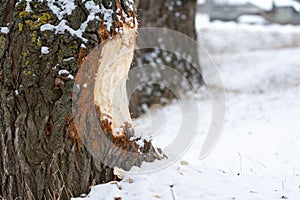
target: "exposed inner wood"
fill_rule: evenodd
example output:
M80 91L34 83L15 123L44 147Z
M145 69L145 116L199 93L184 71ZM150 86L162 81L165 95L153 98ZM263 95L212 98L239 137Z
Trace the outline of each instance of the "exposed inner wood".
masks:
M137 26L137 22L135 16L130 12L125 15L120 4L116 4L119 10L116 23L117 27L110 33L104 24L100 25L98 32L101 39L101 44L95 48L84 58L81 66L76 78L76 84L80 86L77 95L72 96L75 98L74 121L78 133L85 147L87 147L95 158L106 166L117 167L128 170L133 166L140 166L143 161L151 162L157 159L162 159L165 155L152 146L151 140L147 140L136 136L132 125L132 120L130 116L126 88L126 82L131 64L133 60L135 45ZM101 123L92 120L96 120Z
M110 39L104 42L102 49L101 61L99 64L98 70L95 82L94 95L94 104L99 108L100 116L100 120L106 120L111 121L112 134L116 136L121 133L125 123L131 123L132 121L130 115L128 106L128 102L126 90L126 81L128 76L128 72L130 68L132 61L134 53L136 32L136 28L123 27L123 34L115 35L113 39Z

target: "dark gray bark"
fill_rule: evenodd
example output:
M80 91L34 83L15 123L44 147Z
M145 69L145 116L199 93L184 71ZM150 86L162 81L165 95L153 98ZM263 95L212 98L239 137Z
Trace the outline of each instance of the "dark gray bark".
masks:
M61 69L68 70L74 77L86 55L101 42L101 35L98 31L99 27L99 21L90 21L82 36L88 40L85 44L86 49L81 48L82 40L66 31L60 34L54 34L54 30L41 31L40 27L44 24L50 24L57 25L60 21L47 5L47 0L41 3L36 1L30 2L31 13L26 11L26 2L19 3L15 0L7 0L0 3L0 27L9 27L9 33L0 33L0 88L1 92L0 101L0 197L8 200L15 199L68 199L73 196L77 196L83 193L87 193L91 184L107 182L114 179L113 170L96 161L81 143L78 133L74 135L74 127L72 116L72 98L73 80L57 73ZM71 14L64 17L70 27L76 30L87 19L88 11L85 7L83 2L75 0L76 7ZM116 0L107 0L105 1L95 1L96 5L103 4L106 8L110 8L116 11ZM48 54L41 54L41 46L51 47ZM122 0L121 5L125 12L130 10L125 4L126 0ZM103 17L100 12L99 17ZM71 57L75 59L66 59Z

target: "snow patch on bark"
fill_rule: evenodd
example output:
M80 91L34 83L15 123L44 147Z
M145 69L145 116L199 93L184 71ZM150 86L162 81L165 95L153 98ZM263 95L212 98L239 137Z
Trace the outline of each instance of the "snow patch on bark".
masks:
M0 32L6 34L10 33L9 32L9 28L7 27L0 27Z
M76 6L74 2L74 0L48 0L47 3L49 7L55 15L56 15L59 20L62 20L65 15L71 15L73 10L77 7Z
M30 12L32 11L30 6L30 2L32 2L32 0L26 0L26 6L25 11Z
M81 39L83 40L81 41L87 42L88 40L82 36L84 31L85 31L86 27L87 26L81 26L78 30L74 30L74 29L67 25L66 26L67 20L63 20L56 26L49 24L42 25L40 28L41 31L47 31L45 30L55 31L55 34L65 34L65 31L69 32L71 35L76 36ZM84 22L83 25L85 25Z
M41 53L44 54L48 54L49 52L49 47L43 46L41 49Z
M43 31L49 30L55 32L55 34L64 34L66 30L70 34L79 38L85 43L89 40L83 37L83 33L85 32L89 22L96 20L101 21L98 15L103 15L103 22L108 32L112 32L112 28L114 24L115 20L113 15L114 11L106 8L102 5L96 5L94 1L89 1L85 2L84 6L89 12L88 16L84 22L80 26L77 30L74 29L67 24L68 21L63 17L65 17L72 14L73 11L76 7L74 0L67 0L69 1L60 0L56 1L52 0L47 1L48 5L52 12L56 15L60 22L56 25L50 24L45 24L40 27L40 30ZM137 21L133 17L129 16L123 11L122 13L124 20L122 21L120 16L117 16L121 24L129 24L132 29ZM133 5L135 4L131 0L125 4L133 11L134 9ZM123 33L123 28L116 28L114 31L118 33Z
M73 80L74 78L74 76L70 74L71 73L67 70L59 70L58 73L58 75L63 76L65 76L69 79Z

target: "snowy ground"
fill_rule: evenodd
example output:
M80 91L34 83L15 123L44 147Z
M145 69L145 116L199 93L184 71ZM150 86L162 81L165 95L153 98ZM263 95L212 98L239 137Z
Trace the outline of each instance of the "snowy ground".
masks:
M239 24L232 22L225 22L215 21L209 24L207 15L197 14L197 19L198 38L201 45L203 45L210 54L219 54L239 52L246 52L256 50L270 50L275 49L288 48L300 46L300 26L284 25L285 26L273 24L265 26L263 25L253 25Z
M140 171L147 165L143 165L141 169L135 168L130 172L126 172L124 180L119 183L111 183L94 186L86 200L113 199L121 196L123 200L143 199L210 200L236 199L247 200L270 200L287 198L296 200L300 199L300 100L300 48L286 49L270 49L268 50L246 51L239 53L223 52L227 54L211 55L218 68L223 81L226 92L226 116L222 136L214 151L204 160L198 160L200 149L209 127L212 111L211 101L207 91L203 89L203 96L198 101L200 112L200 125L197 131L197 136L193 144L186 154L172 165L166 168L150 173L139 174L134 172ZM142 127L146 130L154 124L164 122L159 134L153 135L155 144L162 147L167 145L181 122L180 114L180 104L175 103L164 108L154 109L138 122L144 122ZM203 67L208 67L213 64L203 54L201 60ZM213 82L210 86L216 89L221 87L218 82ZM193 122L196 119L189 119Z

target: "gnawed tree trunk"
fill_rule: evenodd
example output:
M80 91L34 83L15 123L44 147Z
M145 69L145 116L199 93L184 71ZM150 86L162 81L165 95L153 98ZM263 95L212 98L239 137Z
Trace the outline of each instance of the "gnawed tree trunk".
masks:
M0 25L1 29L0 38L0 88L1 92L0 103L0 197L7 199L68 199L73 196L78 196L82 193L87 193L91 184L107 182L114 179L113 168L105 165L91 154L83 144L80 136L80 130L76 130L75 120L72 116L72 91L75 77L79 70L89 72L95 64L103 62L109 55L108 51L114 53L114 46L107 45L117 38L126 37L119 32L127 28L133 30L130 37L134 37L136 25L133 4L130 0L74 1L26 1L7 0L0 3ZM119 89L121 102L113 102L108 98L112 95L106 88L105 76L109 75L96 70L93 78L89 79L86 89L81 91L91 92L89 98L90 102L86 102L100 120L100 125L104 130L105 136L121 150L121 156L114 159L126 158L126 151L137 151L135 141L129 139L134 133L125 122L130 120L126 106L123 102L124 89ZM118 166L128 169L131 165L140 165L144 158L140 156L134 160L127 160ZM147 160L154 160L155 154L150 142L141 151L146 152L151 151L153 156ZM119 78L114 70L120 65L116 64L110 71L115 79ZM122 112L111 110L111 103L115 103ZM130 54L124 64L129 65L133 54ZM94 125L85 121L87 130ZM97 148L111 148L99 146L101 141L96 144ZM114 130L121 130L122 134L118 135ZM119 73L127 74L126 69ZM102 70L98 64L96 69ZM127 19L131 17L130 25ZM78 100L84 100L79 95ZM102 118L105 113L107 118Z
M135 61L132 67L139 67L145 64L150 64L154 73L158 75L155 77L146 77L147 71L147 67L142 67L140 71L135 78L140 80L140 78L149 80L148 83L137 88L136 92L133 93L130 102L130 110L133 117L136 117L143 113L154 104L166 104L172 99L177 98L174 91L171 90L158 83L162 83L164 80L182 92L188 92L191 88L187 85L182 84L180 80L183 76L188 81L193 88L192 89L197 90L202 83L202 76L197 70L195 65L199 65L197 61L198 55L198 50L194 49L193 55L187 55L190 51L186 51L185 49L178 47L180 55L193 58L190 60L178 57L174 52L163 51L160 49L147 49L135 51ZM139 27L162 27L174 30L183 33L195 40L196 40L196 36L195 21L197 0L191 0L187 1L179 0L135 0L138 12L139 20ZM167 73L162 71L167 70L163 65L168 66L177 72L182 75L182 77L175 77L177 76L168 77L162 76ZM171 42L169 41L162 41L160 45L164 46L164 42ZM194 62L192 65L191 60Z

